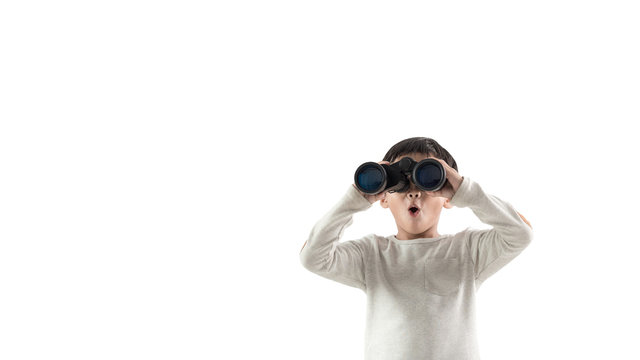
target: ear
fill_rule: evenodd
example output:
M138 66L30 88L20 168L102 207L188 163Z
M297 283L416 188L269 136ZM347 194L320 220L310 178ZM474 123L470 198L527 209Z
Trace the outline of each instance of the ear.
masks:
M387 200L387 195L389 195L385 192L383 196L379 201L381 207L384 208L389 208L389 206Z
M445 199L444 204L443 202L443 207L447 209L450 209L454 207L454 206L450 204L450 200L449 199Z

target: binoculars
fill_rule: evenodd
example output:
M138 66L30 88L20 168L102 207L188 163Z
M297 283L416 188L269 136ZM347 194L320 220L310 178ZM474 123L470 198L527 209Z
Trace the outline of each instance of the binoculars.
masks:
M409 190L411 181L415 184L417 188L426 191L436 191L442 188L446 181L446 173L444 168L440 162L431 158L424 159L418 162L409 157L404 157L399 161L390 165L386 164L379 164L375 162L366 162L360 165L357 169L354 176L354 182L356 186L361 192L371 195L375 195L385 191L394 192L405 192Z

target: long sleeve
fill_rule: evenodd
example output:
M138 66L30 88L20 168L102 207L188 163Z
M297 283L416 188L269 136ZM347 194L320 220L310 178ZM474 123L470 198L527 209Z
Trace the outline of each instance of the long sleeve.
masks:
M465 240L473 261L476 280L478 286L485 280L507 264L523 251L531 243L533 236L533 231L521 217L511 204L492 195L485 193L478 183L465 176L460 186L450 201L451 205L458 207L469 207L482 222L492 226L492 229L484 230L471 229Z
M364 265L366 250L366 244L362 239L339 242L345 229L352 224L353 214L370 208L372 204L364 197L358 191L354 186L350 184L349 188L337 204L332 207L313 227L307 240L300 253L300 259L303 266L310 271L323 277L351 286L359 288L365 291L366 285L364 271Z

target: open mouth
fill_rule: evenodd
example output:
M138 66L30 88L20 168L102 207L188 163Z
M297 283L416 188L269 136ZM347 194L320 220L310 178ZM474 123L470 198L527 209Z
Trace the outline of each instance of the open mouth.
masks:
M411 207L408 209L411 216L416 216L420 213L420 209L416 207Z

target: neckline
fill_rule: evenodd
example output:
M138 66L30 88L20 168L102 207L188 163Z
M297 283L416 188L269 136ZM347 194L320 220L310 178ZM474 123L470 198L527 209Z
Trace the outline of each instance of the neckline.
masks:
M401 240L397 239L395 235L390 235L388 238L392 240L394 243L402 245L406 244L427 243L438 241L442 239L450 236L449 234L445 234L438 237L432 238L422 238L407 240Z

